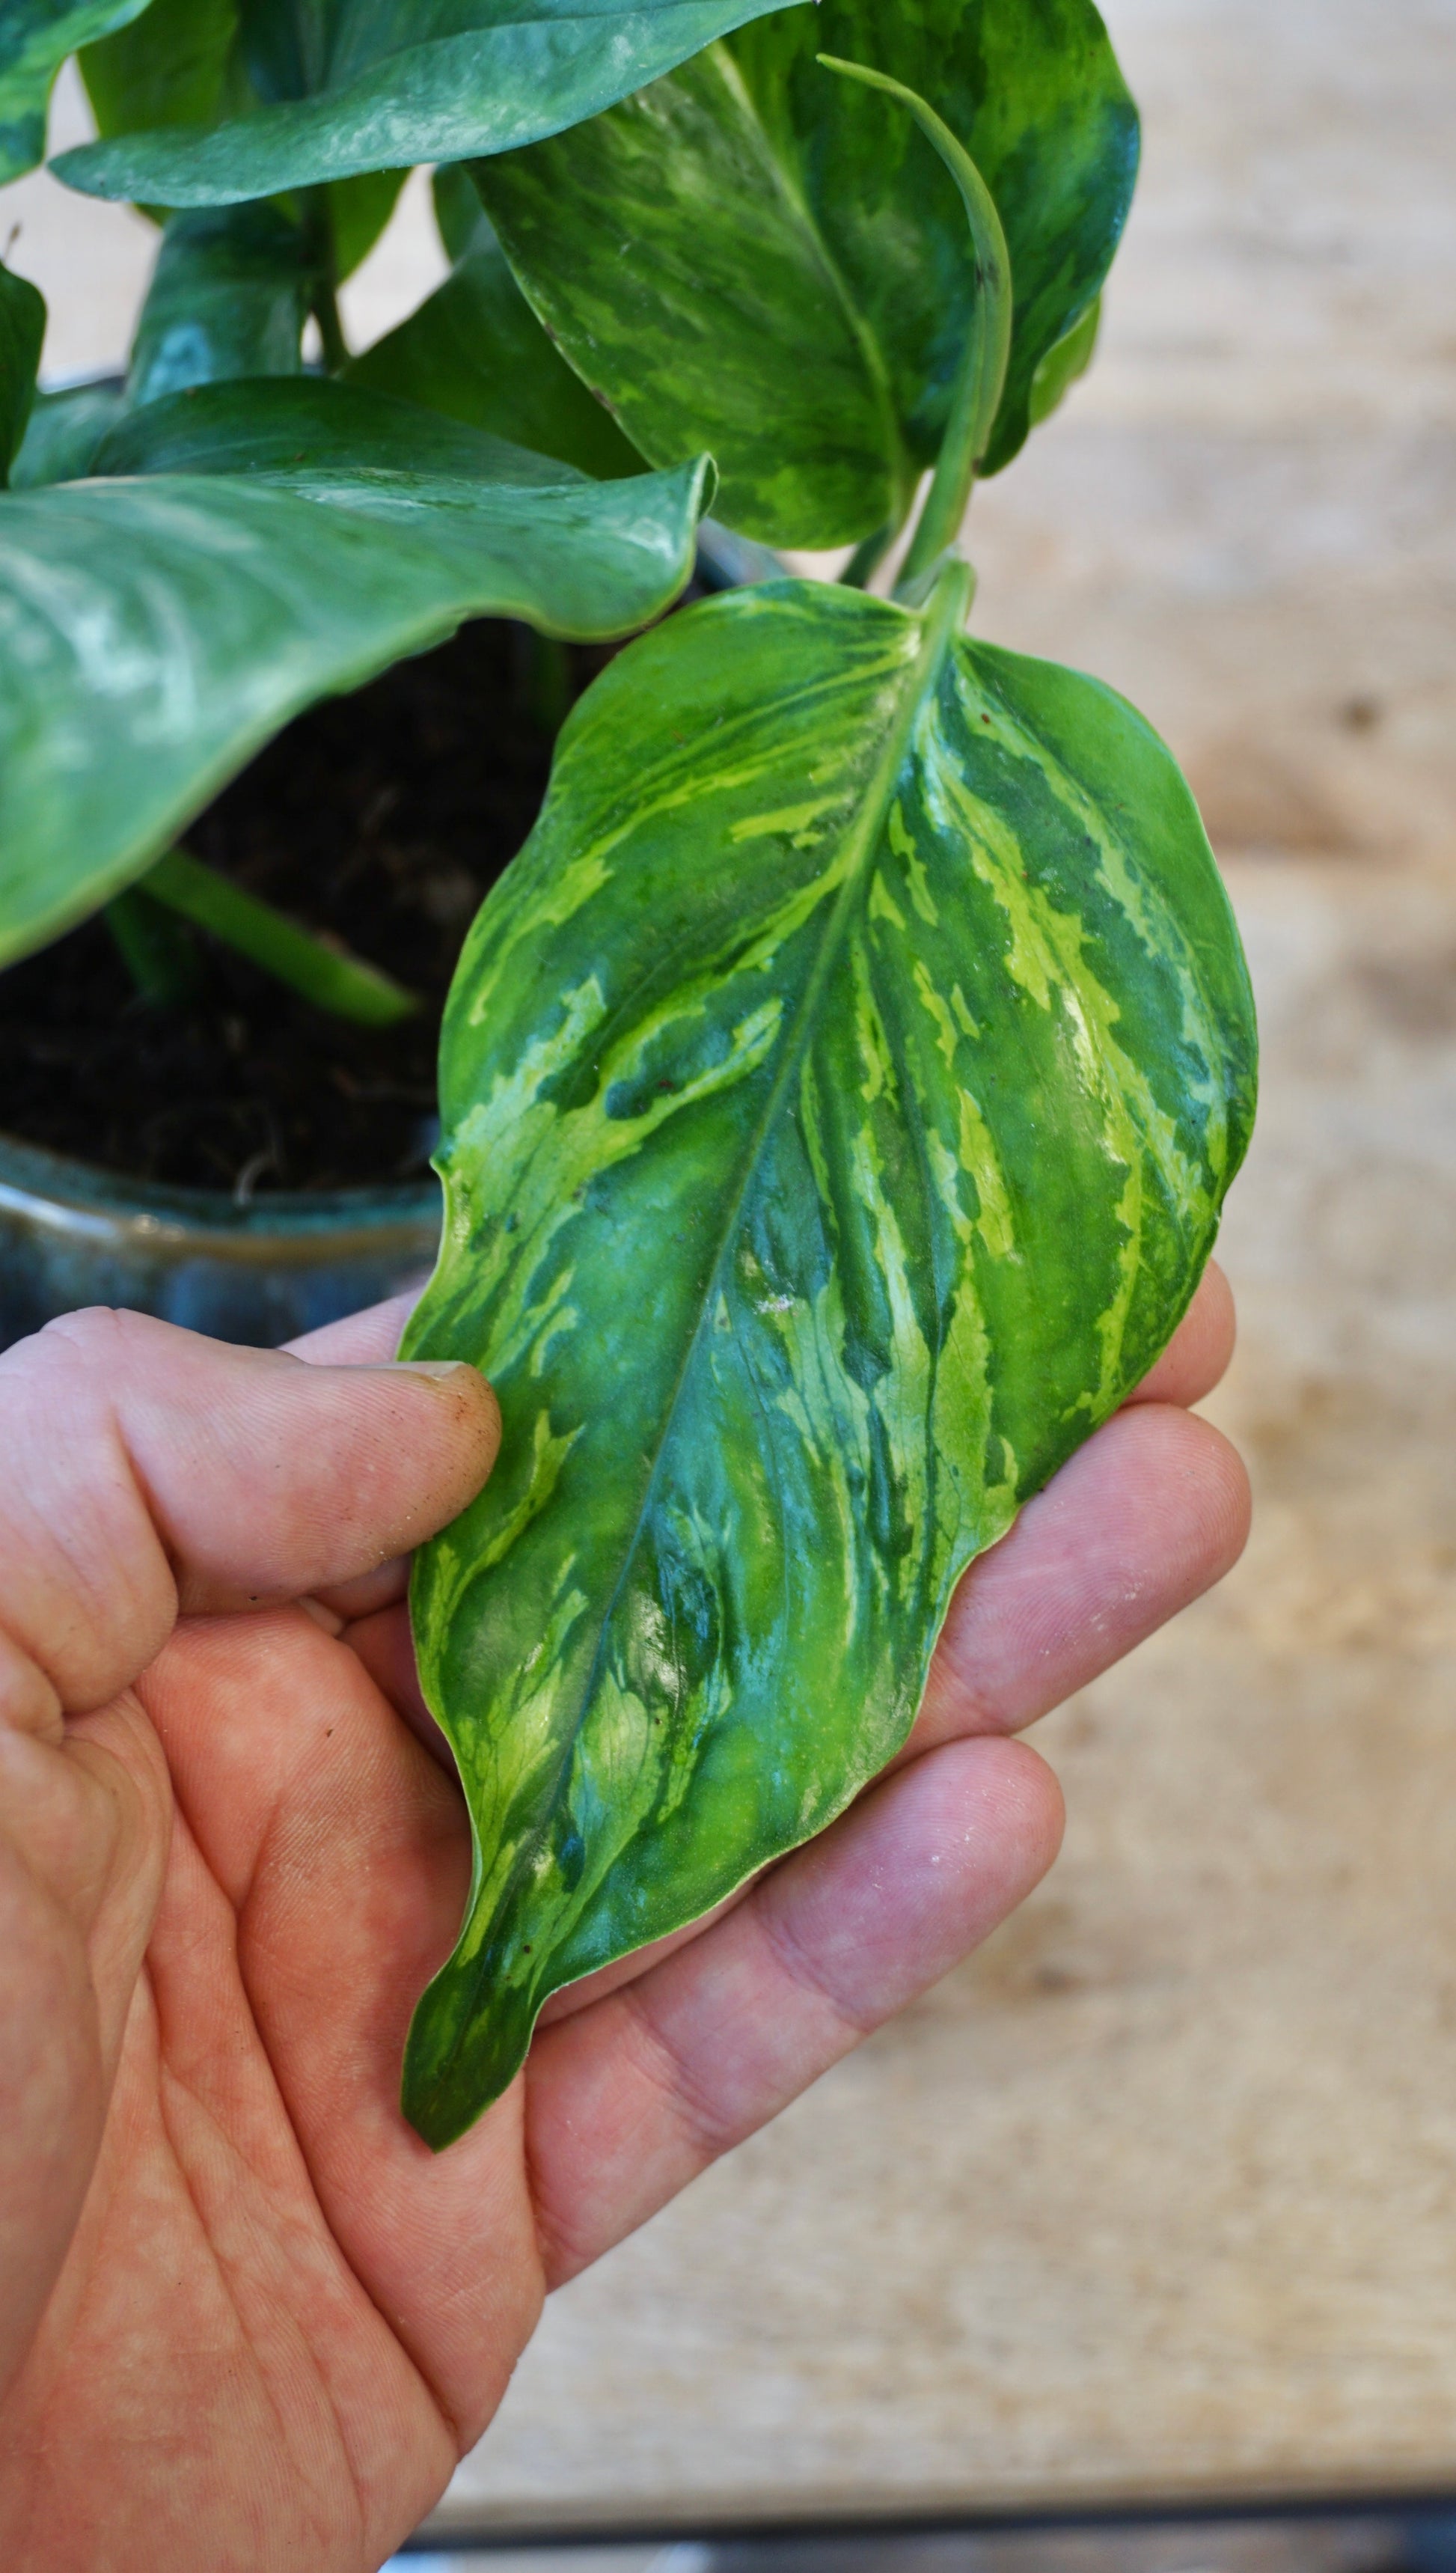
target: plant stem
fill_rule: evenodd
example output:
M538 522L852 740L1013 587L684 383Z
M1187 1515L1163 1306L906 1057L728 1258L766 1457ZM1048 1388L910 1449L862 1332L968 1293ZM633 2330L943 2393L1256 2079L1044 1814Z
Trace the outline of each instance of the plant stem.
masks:
M299 201L304 241L313 272L310 309L319 326L326 370L332 375L341 372L351 354L343 331L338 302L337 255L332 214L326 187L318 186L301 191Z
M888 524L861 540L839 578L841 585L864 589L893 541L897 529Z
M997 208L975 163L940 117L917 95L881 72L822 54L817 59L825 67L898 99L913 115L954 178L969 219L977 294L966 346L953 393L950 416L930 489L894 593L906 604L921 604L943 556L954 546L966 513L977 470L988 447L1003 393L1011 345L1013 298L1010 257Z
M178 848L160 860L144 880L145 895L220 939L326 1012L364 1025L384 1026L417 1012L419 998L377 968L337 950Z
M198 958L186 925L134 887L117 895L103 908L106 923L131 975L139 998L150 1005L175 1005L187 999L198 985Z
M325 366L330 375L339 373L348 362L350 351L342 328L336 288L332 282L324 281L315 289L312 305L313 314L319 325Z

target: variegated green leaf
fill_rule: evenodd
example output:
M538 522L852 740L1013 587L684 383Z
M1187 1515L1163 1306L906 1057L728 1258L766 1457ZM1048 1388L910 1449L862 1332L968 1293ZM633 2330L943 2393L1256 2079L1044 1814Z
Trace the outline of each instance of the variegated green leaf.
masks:
M136 411L112 432L99 461L108 477L0 497L0 966L42 945L136 879L231 776L298 711L446 636L464 617L488 613L523 617L550 634L607 638L659 615L690 576L706 463L603 485L427 413L325 382L285 379L207 386Z
M352 382L431 408L605 479L642 471L643 459L553 346L519 288L469 183L451 169L436 179L436 204L467 199L468 217L449 278L404 322L353 363L347 371Z
M46 304L36 288L0 264L0 490L7 485L11 469L24 438L35 400L38 371L46 323Z
M0 184L16 178L34 166L44 154L46 114L52 85L62 63L73 51L140 16L149 0L6 0L0 15Z
M78 148L53 164L67 183L94 195L181 207L231 203L423 162L447 161L514 148L591 116L762 10L766 0L432 0L427 10L379 6L377 0L337 0L337 5L304 13L309 37L291 71L285 48L250 48L250 71L270 103L215 126L144 132ZM248 11L244 31L256 40L270 12L264 4Z
M447 1217L439 1269L405 1338L410 1353L473 1358L498 1390L505 1439L486 1490L417 1561L412 1606L424 1690L452 1742L472 1814L478 1859L460 1944L419 2005L405 2060L405 2110L435 2146L457 2136L510 2079L552 1991L696 1917L833 1817L906 1738L955 1579L1150 1364L1189 1301L1250 1129L1255 1033L1238 940L1194 806L1168 754L1133 710L1094 680L958 637L967 574L953 569L919 615L848 589L785 582L710 600L635 643L599 680L565 727L543 818L473 925L447 1011L441 1065Z
M1125 222L1137 161L1137 118L1092 0L824 0L815 10L764 17L582 129L475 167L472 176L525 292L575 369L611 406L634 443L657 463L702 444L714 452L722 477L718 514L766 542L829 546L901 521L919 473L938 455L977 299L963 208L936 151L894 102L826 74L816 51L887 73L933 108L975 164L995 200L1010 252L1016 306L1010 364L984 470L1000 470L1026 439L1037 370L1096 297Z

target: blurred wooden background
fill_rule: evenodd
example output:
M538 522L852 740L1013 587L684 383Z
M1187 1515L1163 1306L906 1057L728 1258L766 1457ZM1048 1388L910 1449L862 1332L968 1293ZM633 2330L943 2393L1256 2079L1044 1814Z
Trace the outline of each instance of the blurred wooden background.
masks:
M1112 0L1106 12L1146 121L1145 169L1094 375L972 513L981 631L1089 667L1125 689L1172 741L1199 791L1245 930L1265 1033L1263 1121L1224 1234L1245 1324L1235 1374L1212 1408L1249 1456L1259 1500L1254 1543L1225 1589L1040 1729L1071 1807L1067 1854L1042 1894L971 1964L641 2235L556 2299L490 2437L461 2470L438 2525L551 2526L1456 2487L1456 4L1442 0ZM140 274L141 229L34 180L0 198L0 236L23 221L15 263L72 300L49 359L63 373L121 355ZM437 261L419 194L351 292L351 328L363 342L423 291Z

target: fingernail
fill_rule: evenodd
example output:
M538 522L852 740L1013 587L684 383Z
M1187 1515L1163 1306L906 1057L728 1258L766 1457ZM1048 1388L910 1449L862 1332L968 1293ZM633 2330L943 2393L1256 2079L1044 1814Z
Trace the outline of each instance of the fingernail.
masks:
M462 1372L474 1372L467 1360L440 1360L416 1359L395 1361L393 1371L406 1371L433 1378L447 1378Z

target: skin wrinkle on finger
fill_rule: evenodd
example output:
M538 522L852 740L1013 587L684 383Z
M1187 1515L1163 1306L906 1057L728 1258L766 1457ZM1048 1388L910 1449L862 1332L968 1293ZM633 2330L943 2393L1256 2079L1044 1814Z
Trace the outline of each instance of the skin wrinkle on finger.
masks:
M269 2292L260 2307L341 2392L349 2452L377 2469L382 2553L434 2497L398 2458L414 2435L379 2392L373 2331L454 2428L427 2471L483 2429L532 2326L543 2287L536 2223L562 2275L623 2234L981 1940L1051 1862L1061 1817L1057 1783L1031 1750L996 1738L948 1740L874 1786L828 1835L765 1872L716 1918L574 1990L539 2032L526 2079L446 2153L434 2158L399 2117L397 2065L413 2000L452 1939L470 1870L468 1830L456 1788L406 1740L412 1665L397 1546L389 1561L275 1610L187 1620L132 1697L69 1725L63 1753L33 1733L0 1732L0 1755L39 1763L118 1853L112 1875L77 1837L71 1917L83 1944L108 2081L121 2057L120 2102L82 2222L86 2287L63 2387L34 2450L54 2461L53 2508L84 2513L64 2561L99 2562L116 2448L117 2404L144 2407L153 2486L130 2504L140 2563L233 2562L217 2523L187 2516L209 2491L259 2492L225 2406L193 2401L209 2348L189 2346L172 2283L190 2254L156 2217L150 2147L160 2087L213 2167L199 2105L218 2129L218 2167L189 2204L211 2251L257 2220L288 2267L265 2191L235 2205L230 2154L269 2170L302 2153L329 2269L337 2249L343 2300ZM1041 1557L999 1549L974 1572L966 1639L1005 1719L1016 1693L1064 1679L1078 1652L1110 1659L1120 1629L1168 1614L1169 1582L1204 1586L1238 1511L1217 1433L1147 1397L1081 1451L1095 1468L1058 1482L1023 1514ZM238 1437L224 1459L276 1507L291 1418L318 1468L314 1400L361 1399L386 1448L406 1404L435 1404L366 1344L377 1317L288 1361L165 1334L171 1381L149 1416L160 1441L171 1402L259 1401L266 1434ZM88 2319L126 2291L128 2209L148 2208L132 2275L146 2313L131 2335L126 2385L109 2389ZM163 1865L177 1906L167 1916L169 1995L160 2022L139 1971ZM11 1790L0 1778L0 1867L23 1804L37 1823L27 1858L52 1834L47 1785ZM295 2524L268 2561L355 2563ZM1210 1367L1208 1335L1178 1353L1180 1396L1196 1399ZM234 1970L210 1967L195 1900L200 1886ZM272 2070L251 2109L233 2098L253 2049ZM941 1710L961 1736L980 1715L959 1683ZM309 2498L320 2513L349 2508L325 2477ZM167 1857L173 1776L188 1820ZM198 2476L180 2484L165 2452L174 2435ZM178 1452L217 1456L217 1420ZM150 1455L146 1488L164 1508L170 1488ZM258 2101L279 2126L247 2146ZM289 2508L288 2476L270 2475L271 2507ZM0 2067L15 2061L0 2001ZM138 2154L137 2195L116 2184ZM520 2131L529 2100L530 2168Z
M0 1630L0 1728L29 1735L53 1745L64 1739L64 1713L58 1691L37 1663Z
M1019 1730L1083 1687L1228 1572L1242 1550L1250 1521L1247 1477L1234 1449L1211 1424L1170 1405L1148 1403L1125 1408L1092 1436L1044 1492L1027 1504L1012 1531L972 1567L956 1592L932 1666L926 1697L904 1757L954 1733Z
M25 1521L8 1527L0 1501L0 1617L53 1680L69 1712L104 1702L154 1658L179 1609L245 1605L378 1574L473 1497L492 1461L499 1437L495 1399L470 1367L442 1377L390 1366L325 1370L274 1352L234 1349L137 1315L101 1311L68 1317L0 1359L0 1433L24 1465Z
M886 1781L818 1840L779 1864L729 1918L629 1987L539 2036L527 2065L527 2129L533 2187L553 2286L636 2226L718 2154L764 2123L853 2046L979 1943L1047 1871L1061 1839L1062 1802L1054 1775L1026 1746L980 1740L946 1747Z

